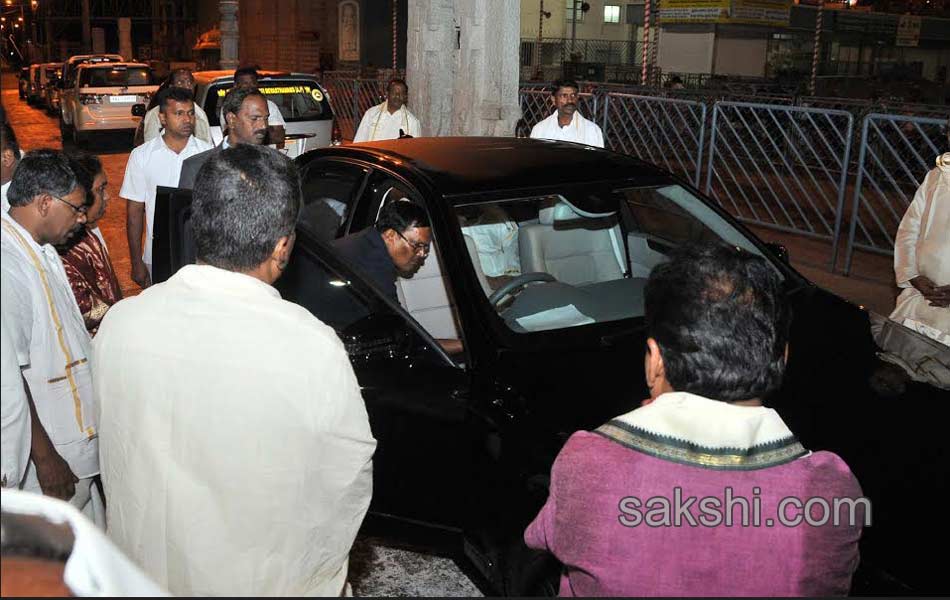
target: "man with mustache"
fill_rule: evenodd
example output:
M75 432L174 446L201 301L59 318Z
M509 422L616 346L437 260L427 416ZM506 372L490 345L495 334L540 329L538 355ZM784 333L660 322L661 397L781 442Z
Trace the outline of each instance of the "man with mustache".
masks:
M579 88L577 83L571 80L553 82L552 95L556 110L552 115L536 124L530 133L531 138L573 142L603 148L604 144L603 134L599 126L583 117L577 110L577 103L579 95Z
M178 183L179 188L192 189L199 170L209 159L228 147L240 144L262 145L268 134L269 106L267 100L257 87L233 87L227 94L222 103L222 114L227 126L227 134L219 145L211 149L192 156L183 162Z
M156 191L158 186L175 187L178 182L183 162L188 158L211 148L211 144L194 137L195 113L192 94L187 90L176 87L170 87L162 91L159 103L159 116L164 133L133 150L129 158L120 194L127 202L127 236L130 252L132 279L143 288L151 286L151 271L152 237ZM147 228L143 252L142 233L144 224Z
M3 213L0 246L2 279L0 308L4 332L19 365L19 377L28 402L31 422L29 438L19 440L22 445L29 445L29 462L21 484L23 489L59 498L70 502L103 527L105 514L99 494L94 488L93 479L99 473L97 409L93 398L90 364L91 347L89 337L60 258L55 248L86 223L87 195L76 174L80 167L58 150L36 150L23 157L14 173L8 193L11 209ZM16 486L18 482L9 480L6 484Z

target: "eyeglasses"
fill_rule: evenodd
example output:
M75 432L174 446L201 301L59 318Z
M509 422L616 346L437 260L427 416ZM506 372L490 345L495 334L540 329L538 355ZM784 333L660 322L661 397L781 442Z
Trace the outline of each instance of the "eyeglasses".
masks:
M85 204L79 207L76 206L60 197L50 194L50 198L51 197L58 200L72 209L76 214L81 215L86 215L89 207Z
M406 243L410 245L414 252L419 254L428 255L430 251L430 244L422 242L413 242L408 239L400 232L396 231L397 235L403 239Z

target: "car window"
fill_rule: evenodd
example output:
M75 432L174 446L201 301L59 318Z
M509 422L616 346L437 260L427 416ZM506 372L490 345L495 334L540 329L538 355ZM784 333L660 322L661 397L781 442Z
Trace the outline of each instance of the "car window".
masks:
M80 87L104 87L150 85L151 79L149 69L142 67L105 66L101 67L90 67L80 70Z
M342 226L349 216L356 197L369 170L352 164L326 161L316 161L303 168L301 178L304 203L299 223L323 241L328 241L337 237L342 231Z
M297 79L260 80L258 87L265 97L277 106L286 122L325 120L332 119L332 112L327 98L320 87L313 81ZM229 81L212 84L206 97L204 108L211 126L220 126L220 106L223 99L233 84Z
M563 189L548 194L487 203L456 205L457 220L478 282L501 319L511 330L521 333L559 329L642 316L645 281L654 267L668 260L669 254L683 243L721 241L762 255L753 243L695 195L678 185L605 189Z

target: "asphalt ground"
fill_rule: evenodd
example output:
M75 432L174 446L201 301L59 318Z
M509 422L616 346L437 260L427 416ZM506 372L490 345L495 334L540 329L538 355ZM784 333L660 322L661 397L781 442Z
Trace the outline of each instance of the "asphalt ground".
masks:
M356 596L481 596L479 589L451 557L393 547L379 538L360 535L354 545L351 555L349 580ZM83 149L100 156L108 179L108 189L111 199L105 215L99 224L125 296L135 295L142 290L131 280L129 253L125 227L126 211L125 202L120 199L119 192L132 145L132 133L104 133L94 136ZM2 103L22 149L26 151L42 148L62 149L64 145L61 140L57 117L48 115L43 109L33 107L18 99L16 74L4 72L0 81ZM68 150L75 149L69 141L64 147Z

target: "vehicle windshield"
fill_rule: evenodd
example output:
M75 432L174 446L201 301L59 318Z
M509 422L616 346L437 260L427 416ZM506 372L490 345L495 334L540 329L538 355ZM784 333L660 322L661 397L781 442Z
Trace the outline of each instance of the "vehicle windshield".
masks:
M303 80L276 80L272 81L260 81L258 87L265 97L277 106L286 122L323 120L332 118L329 103L321 89L311 82ZM204 108L209 117L211 126L220 125L220 107L224 97L232 87L232 83L225 83L213 88L206 99Z
M123 67L103 66L82 69L80 77L80 87L113 87L118 86L123 87L130 86L149 85L151 81L149 69L142 67Z
M668 260L669 254L683 243L720 241L762 255L757 246L686 188L676 184L659 186L553 190L549 194L456 206L459 222L479 283L507 327L520 333L550 330L643 316L644 287L652 268Z

